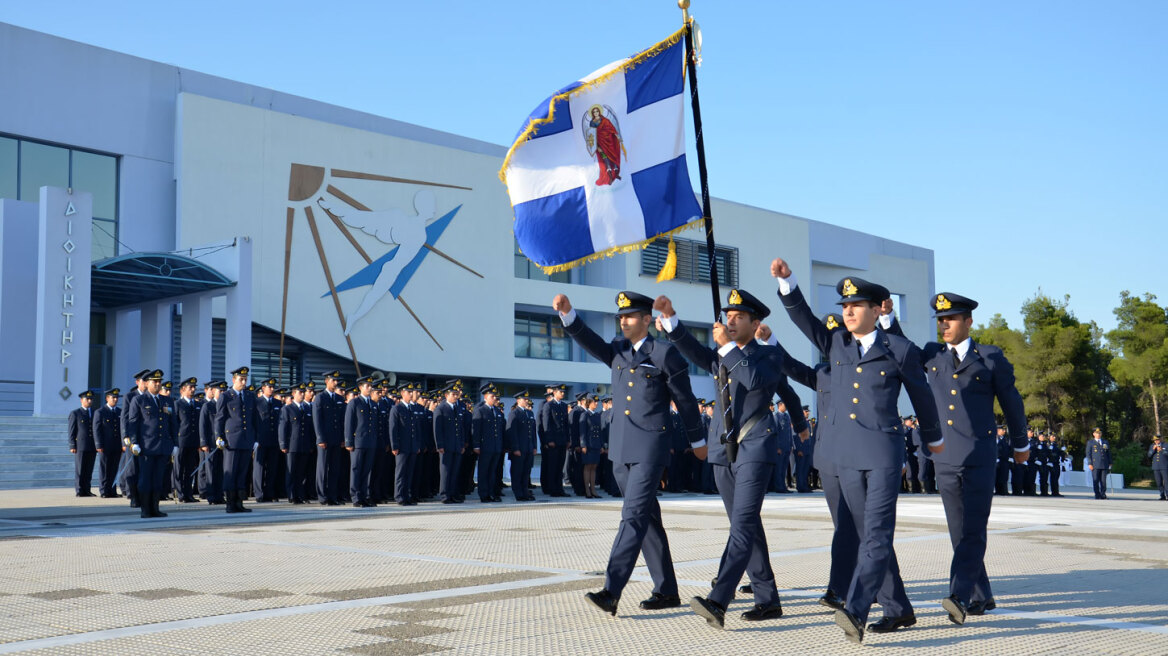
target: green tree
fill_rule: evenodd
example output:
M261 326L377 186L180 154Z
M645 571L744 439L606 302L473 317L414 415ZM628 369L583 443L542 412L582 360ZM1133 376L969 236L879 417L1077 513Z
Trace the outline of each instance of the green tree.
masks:
M1155 433L1159 434L1161 430L1159 400L1168 378L1168 311L1155 302L1156 297L1149 293L1140 298L1125 290L1120 295L1120 304L1114 311L1118 321L1117 328L1107 333L1108 343L1118 356L1111 361L1109 371L1118 383L1142 390L1138 398L1144 405L1150 404Z

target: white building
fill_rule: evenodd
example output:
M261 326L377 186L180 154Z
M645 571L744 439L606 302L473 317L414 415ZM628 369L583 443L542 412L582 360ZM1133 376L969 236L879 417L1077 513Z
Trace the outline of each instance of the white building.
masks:
M82 388L128 387L135 370L161 367L168 377L222 378L233 367L249 364L258 378L276 374L286 383L317 377L328 368L379 370L433 387L453 377L502 383L506 392L561 381L585 390L608 382L610 373L569 341L549 306L554 294L564 291L598 333L614 334L614 296L622 289L669 294L690 326L708 325L713 314L704 263L704 237L697 231L681 235L678 280L655 284L665 244L554 276L551 281L516 252L508 196L496 176L507 148L0 24L0 85L7 102L0 103L0 259L0 414L65 414ZM921 342L934 334L926 303L935 286L932 250L726 200L713 201L722 290L740 286L771 302L775 330L794 356L814 360L812 349L783 315L768 264L777 254L788 258L819 315L833 310L836 280L850 273L892 288L908 335ZM346 225L358 208L431 220L424 250L400 256L386 238ZM397 283L344 333L341 323L355 317L383 264ZM697 395L713 396L708 377L694 376ZM62 316L68 290L75 312ZM76 289L62 290L68 272Z

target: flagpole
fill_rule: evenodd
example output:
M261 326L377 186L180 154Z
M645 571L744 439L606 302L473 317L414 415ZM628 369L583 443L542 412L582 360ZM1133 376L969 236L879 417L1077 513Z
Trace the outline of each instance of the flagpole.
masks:
M686 61L691 93L691 106L694 124L702 200L703 219L706 236L709 274L715 321L721 321L721 306L711 211L698 90L696 66L697 60L694 44L694 22L688 13L691 0L678 0L678 6L683 12L683 20L685 25Z

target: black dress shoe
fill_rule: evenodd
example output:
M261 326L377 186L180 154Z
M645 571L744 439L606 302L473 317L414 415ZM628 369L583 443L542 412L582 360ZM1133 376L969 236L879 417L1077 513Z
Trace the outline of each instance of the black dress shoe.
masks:
M613 616L617 615L616 614L619 598L615 597L605 588L597 592L588 592L584 596L597 607Z
M819 604L826 607L839 611L845 610L845 605L844 600L837 595L830 588L819 600Z
M867 628L870 631L876 633L890 633L902 628L909 627L916 624L916 620L915 615L905 615L898 617L885 617L877 622L869 624Z
M965 604L952 595L941 601L941 605L947 612L949 616L949 620L954 624L963 625L967 615L967 610Z
M851 641L858 644L862 643L864 632L864 628L861 622L844 608L836 611L834 618L836 624L844 630L846 638Z
M987 610L992 610L997 607L992 599L988 600L976 600L971 602L967 609L967 615L980 616L984 615Z
M724 629L724 624L725 608L719 604L707 598L699 597L693 597L690 602L691 609L706 620L709 625L719 629Z
M776 619L782 617L783 613L780 601L772 605L760 604L756 604L753 609L742 614L742 619L748 621L761 621L771 619Z
M646 610L658 610L662 609L680 607L682 604L679 596L671 596L658 593L653 593L650 598L640 602L639 607Z
M748 583L743 585L738 588L738 592L745 594L753 594L753 590L752 585Z

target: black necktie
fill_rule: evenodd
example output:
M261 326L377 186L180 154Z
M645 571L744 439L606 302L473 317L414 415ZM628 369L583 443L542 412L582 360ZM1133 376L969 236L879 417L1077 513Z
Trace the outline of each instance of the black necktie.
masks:
M955 368L960 367L961 359L956 348L951 348L952 355L953 359L953 363Z

